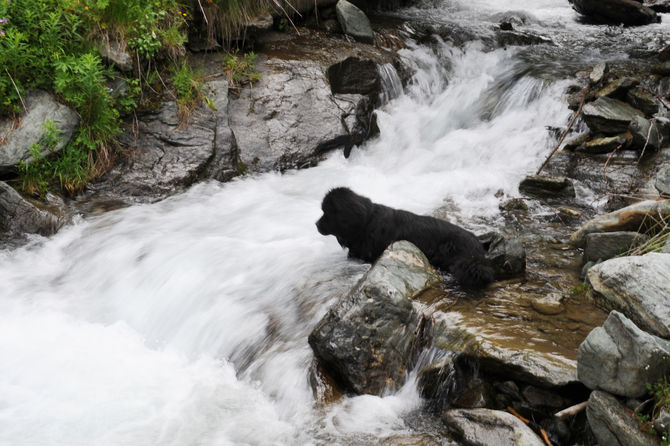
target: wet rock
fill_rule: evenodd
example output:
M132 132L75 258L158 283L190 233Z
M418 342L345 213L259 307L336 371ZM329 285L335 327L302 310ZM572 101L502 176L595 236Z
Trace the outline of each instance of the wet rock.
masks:
M584 262L605 260L627 253L630 249L645 243L650 238L646 235L631 231L617 231L615 232L591 233L586 236L586 245L584 253Z
M628 127L632 119L636 117L643 117L643 113L627 104L618 100L607 97L601 97L595 101L585 104L582 110L582 117L590 129L594 132L609 135L619 134L628 131Z
M670 167L666 167L659 172L656 177L655 186L661 196L665 197L670 198Z
M34 159L29 149L36 144L40 144L40 153L43 157L53 153L58 153L68 144L79 124L79 117L73 110L57 102L45 91L32 89L27 92L25 100L27 109L20 118L20 125L13 120L0 121L0 140L3 136L5 140L0 146L0 175L6 175L15 173L16 166L22 161L29 165ZM45 147L45 136L48 122L52 123L58 136L58 141L51 147Z
M646 383L653 383L670 371L670 342L644 332L622 314L616 311L612 311L603 325L591 331L578 350L578 375L581 382L592 390L604 390L616 395L634 398L644 397L647 393Z
M538 312L542 314L549 315L554 315L562 313L564 310L564 306L562 302L563 298L561 294L557 293L553 293L539 299L535 299L530 302L532 307Z
M670 254L660 253L651 253L641 256L633 256L611 259L592 267L587 274L588 279L600 303L607 308L622 312L640 328L652 334L665 338L670 338L670 302L667 297L670 293Z
M657 151L661 148L664 141L660 128L655 121L648 120L640 116L635 116L630 123L628 129L632 136L631 147L638 150L644 150L649 152L653 151Z
M419 349L427 323L413 307L412 298L422 291L441 283L441 276L433 270L425 256L412 244L402 241L391 245L354 288L337 302L317 325L309 336L309 343L318 359L329 373L354 392L381 395L387 390L397 389L402 383L413 356Z
M100 48L100 53L107 62L112 64L121 71L128 73L133 71L133 62L132 55L121 45L117 42L105 42Z
M532 386L527 386L522 390L522 395L531 407L546 411L547 412L555 412L565 407L566 407L566 400L559 395L558 393Z
M503 47L512 46L524 46L544 44L551 44L553 43L550 38L526 32L516 31L512 29L508 29L506 30L501 28L496 31L496 38L499 46Z
M606 1L598 0L572 0L573 7L577 12L594 20L600 22L615 25L623 24L630 26L635 26L644 25L661 21L659 15L653 10L634 0L610 0Z
M350 94L333 95L321 65L318 61L303 59L298 60L264 59L259 58L256 65L261 79L252 88L242 90L238 98L232 98L230 102L230 123L238 144L241 160L250 171L284 170L315 165L324 153L339 148L350 150L353 145L360 143L371 135L373 122L372 103L366 96Z
M345 34L349 35L358 41L365 43L373 43L374 39L374 33L367 17L364 12L352 4L345 0L339 0L336 7L337 18Z
M501 234L492 232L478 237L487 249L487 256L494 271L495 276L497 280L524 275L526 267L526 252L524 247L520 240L515 238L507 238Z
M670 12L670 0L646 0L644 5L659 13L666 13Z
M515 198L506 201L499 205L499 209L504 210L509 212L514 211L528 211L528 205L526 204L524 199L520 198Z
M460 360L479 365L479 371L494 375L545 388L560 387L577 381L576 362L547 352L535 350L531 347L512 346L503 341L482 336L475 331L456 313L434 313L435 323L432 330L433 346L441 350L453 352Z
M35 233L43 235L50 235L56 232L65 222L56 216L46 211L41 210L26 200L16 191L10 186L4 182L0 181L0 233L20 234L25 233Z
M527 195L543 199L563 199L575 197L575 191L573 185L567 178L556 176L535 175L533 176L528 176L519 184L519 191Z
M609 137L596 138L586 142L578 147L577 151L590 154L599 154L610 153L614 150L623 148L632 140L632 136L627 133Z
M541 446L545 443L527 426L519 419L510 413L487 409L455 409L447 411L442 415L442 419L451 434L462 444L472 446L507 445L526 446Z
M581 211L577 209L567 206L557 206L556 209L560 213L561 217L570 219L574 219L579 218L583 215Z
M629 90L639 84L639 80L633 78L627 77L616 79L607 84L605 87L596 92L595 96L596 98L605 97L623 98Z
M659 59L664 62L666 61L670 61L670 45L667 45L659 54Z
M645 222L651 222L660 215L665 216L670 215L670 201L666 200L646 200L623 208L616 211L598 216L587 222L583 225L571 236L570 241L578 247L584 247L587 234L598 232L633 231L639 231Z
M670 412L666 409L662 409L661 411L655 420L653 425L656 432L660 432L664 433L667 432L670 425Z
M652 73L657 74L664 76L670 76L670 61L666 61L662 63L652 66L651 71Z
M371 60L362 59L355 57L350 57L331 66L327 71L328 79L333 94L346 93L366 95L379 93L381 82L377 64Z
M590 83L594 85L599 83L603 80L605 75L609 71L608 66L604 61L594 66L589 76Z
M570 139L564 144L564 149L569 151L573 151L575 150L587 142L591 138L591 134L587 132Z
M592 431L599 445L618 446L652 446L657 444L656 440L651 435L644 433L639 429L639 425L632 411L628 410L614 397L604 392L598 391L593 391L589 399L586 412L588 421Z
M455 360L451 354L435 361L419 373L419 388L423 397L430 400L433 407L441 409L450 408L465 408L470 409L487 407L494 404L493 389L489 383L478 376L474 367L464 361Z
M656 97L648 91L640 88L635 88L628 91L626 95L626 101L635 108L643 112L646 117L650 117L659 111L659 103Z
M238 174L238 166L237 147L228 122L227 95L227 82L221 81L207 84L208 95L213 98L214 110L204 104L192 111L186 123L179 120L177 104L172 101L163 102L155 111L139 117L139 131L136 138L130 133L123 134L120 139L129 149L127 157L120 162L99 182L90 186L96 193L104 195L116 195L136 197L135 199L160 198L183 190L207 173L213 178L228 180Z

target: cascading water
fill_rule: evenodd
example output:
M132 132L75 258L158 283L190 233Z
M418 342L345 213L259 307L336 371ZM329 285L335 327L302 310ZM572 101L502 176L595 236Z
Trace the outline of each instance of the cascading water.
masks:
M329 188L344 184L376 201L426 214L447 203L455 221L480 230L497 219L497 189L514 196L520 177L535 169L553 142L545 127L564 125L570 115L562 98L567 82L532 75L519 49L486 50L476 41L461 50L444 43L433 49L411 44L402 54L418 72L408 90L378 111L381 137L353 151L349 160L335 152L315 169L243 178L226 184L210 182L197 185L188 192L156 204L135 206L78 222L48 239L37 238L23 248L0 252L0 445L252 445L363 444L412 431L411 416L423 405L412 379L395 395L347 397L325 408L316 405L307 376L313 357L306 337L329 306L369 268L349 259L333 237L320 236L313 225L320 215L320 201ZM575 20L567 2L556 0L536 2L446 2L435 9L468 20L482 11L535 8L538 17L547 22L543 31L565 36L565 23Z

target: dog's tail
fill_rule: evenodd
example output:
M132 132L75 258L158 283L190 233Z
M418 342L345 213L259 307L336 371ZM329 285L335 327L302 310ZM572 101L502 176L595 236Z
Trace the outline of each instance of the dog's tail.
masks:
M450 271L461 285L468 287L484 287L494 281L494 272L486 258L482 256L476 256L474 257L462 258L456 261L452 266Z

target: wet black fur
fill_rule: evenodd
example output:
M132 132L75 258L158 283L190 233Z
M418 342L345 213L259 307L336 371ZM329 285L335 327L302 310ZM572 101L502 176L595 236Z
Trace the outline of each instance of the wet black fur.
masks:
M347 188L339 187L329 191L324 198L322 204L323 215L316 223L319 232L324 235L335 235L340 245L349 249L349 255L367 262L374 262L392 242L406 240L417 246L427 257L433 266L445 272L452 273L461 285L481 287L493 281L493 271L485 257L486 251L474 234L460 227L443 220L428 216L424 216L374 203L369 199L359 195Z

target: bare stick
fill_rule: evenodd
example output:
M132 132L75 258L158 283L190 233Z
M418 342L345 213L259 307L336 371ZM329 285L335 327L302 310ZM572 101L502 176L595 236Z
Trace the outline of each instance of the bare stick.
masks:
M9 77L18 95L23 107L25 111L27 111L27 107L22 97L18 88L13 79L11 75L5 67L5 71Z
M587 407L588 401L584 401L584 402L577 404L562 410L556 413L555 416L557 418L563 420L570 416L573 416L585 409Z
M609 187L609 181L606 174L607 168L611 160L617 151L621 148L623 144L620 144L611 152L603 168L603 175L606 182L607 187Z
M656 129L656 123L655 125L656 120L654 117L650 122L649 129L646 138L646 140L639 158L638 159L637 164L641 163L642 157L643 157L647 147L651 133L652 127Z
M539 175L542 170L546 165L554 154L557 151L572 127L577 118L581 113L582 108L585 102L587 96L590 90L587 88L584 93L577 111L572 118L566 130L565 130L557 144L549 155L537 171L535 175Z
M200 0L198 0L198 4L202 13L203 17L205 21L206 25L210 25L209 24L207 17L207 16L201 3Z

